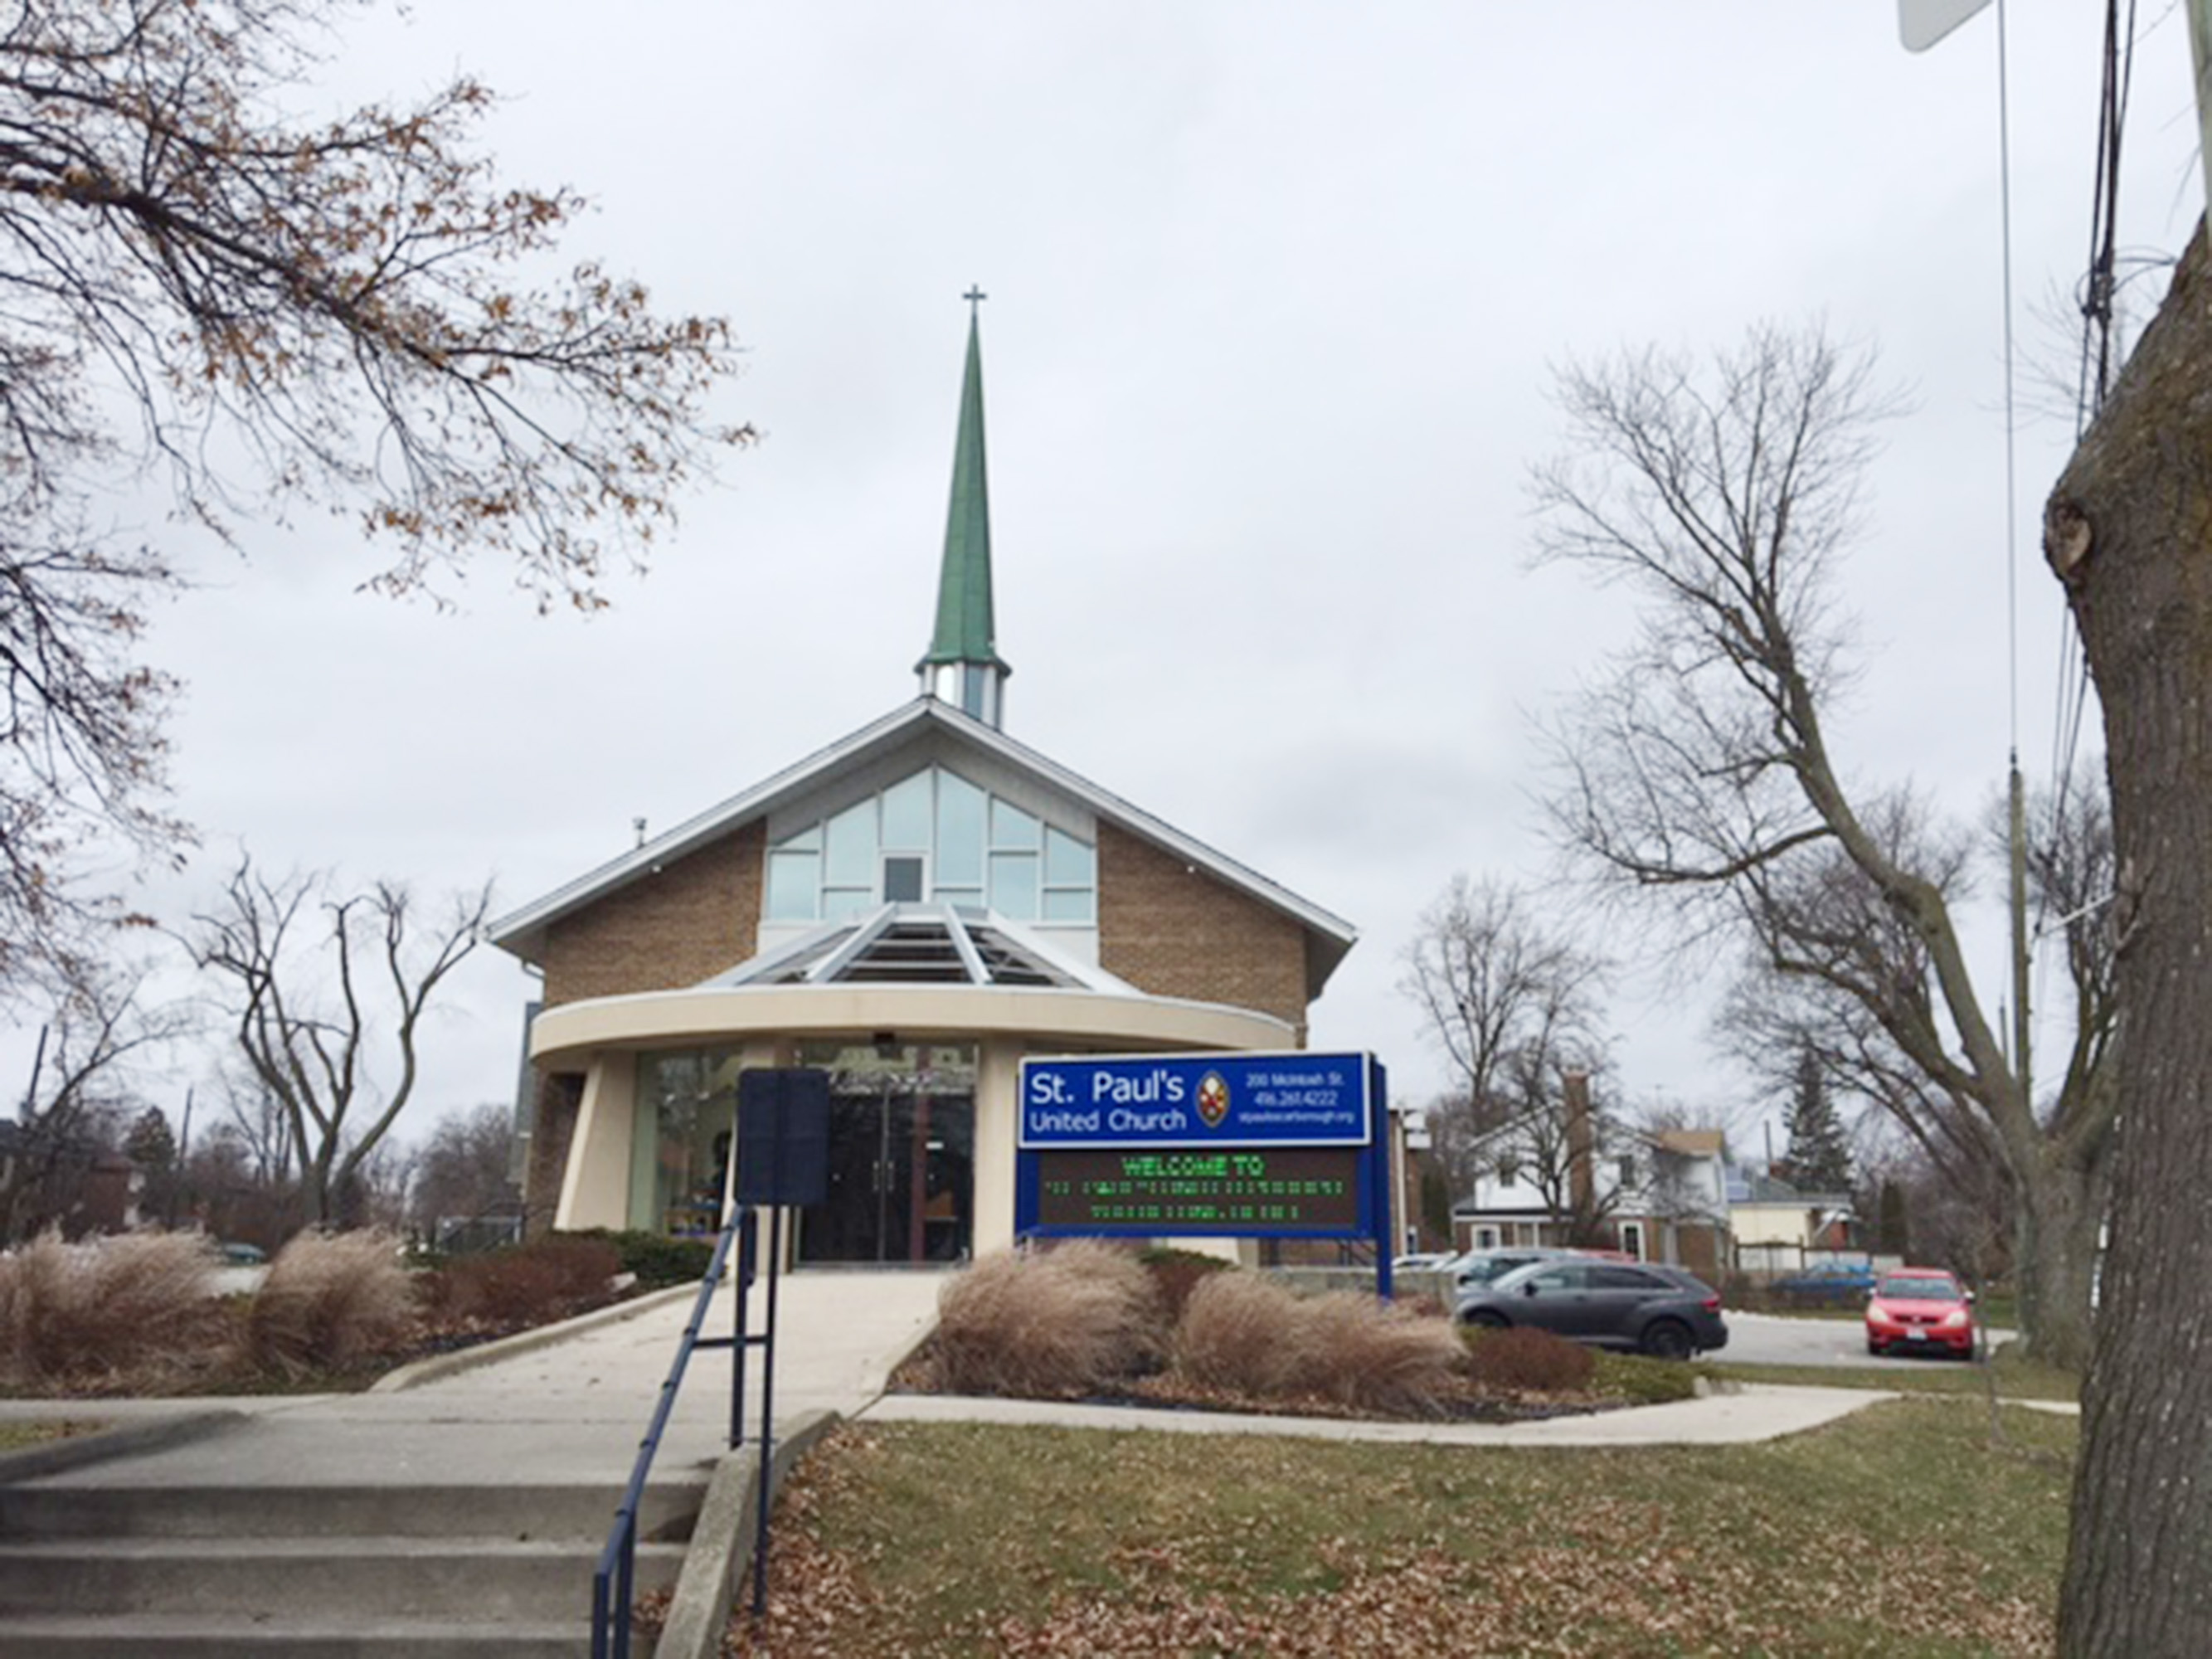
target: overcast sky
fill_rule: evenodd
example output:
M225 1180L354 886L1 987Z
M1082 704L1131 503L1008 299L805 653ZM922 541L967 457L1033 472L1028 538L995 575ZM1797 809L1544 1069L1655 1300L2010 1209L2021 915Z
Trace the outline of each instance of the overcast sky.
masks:
M331 82L353 96L418 94L460 70L505 95L488 136L512 176L580 187L596 204L568 246L642 276L664 307L727 314L747 353L720 411L765 435L683 506L681 530L605 616L540 617L487 565L448 614L356 594L374 556L312 513L252 536L250 560L203 557L204 587L160 613L149 653L190 684L174 731L178 805L205 837L176 906L246 843L264 861L396 875L430 893L494 877L509 909L625 848L638 816L663 830L907 700L933 616L969 284L981 283L1000 649L1012 665L1008 732L1358 925L1363 937L1314 1011L1313 1042L1381 1053L1401 1098L1428 1097L1443 1078L1395 983L1418 913L1454 873L1540 874L1528 721L1627 628L1619 598L1528 567L1527 469L1557 445L1552 366L1650 342L1705 351L1771 319L1872 343L1914 402L1875 470L1870 531L1844 574L1869 655L1838 739L1854 776L1914 780L1963 812L2000 789L2008 738L1996 14L1921 57L1901 49L1892 0L1594 0L1514 8L1448 3L639 3L438 2L348 24ZM2034 315L2066 302L2087 250L2100 8L2025 0L2010 18L2015 281L2023 356L2066 369L2068 345ZM2176 252L2201 208L2184 17L2152 4L2134 88L2122 245ZM440 1110L510 1094L528 976L487 951L432 1029L417 1133ZM2036 418L2020 434L2022 757L2048 772L2062 608L2034 544L2042 497L2072 441L2066 421ZM1617 1002L1620 1085L1718 1112L1742 1087L1706 1055L1692 993Z

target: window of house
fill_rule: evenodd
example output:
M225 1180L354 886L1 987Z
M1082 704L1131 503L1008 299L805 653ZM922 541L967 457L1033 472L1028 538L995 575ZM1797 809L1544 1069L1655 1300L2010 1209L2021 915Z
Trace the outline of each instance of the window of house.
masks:
M776 842L769 851L765 916L775 921L841 920L886 902L934 902L988 908L1011 921L1096 925L1097 863L1095 847L951 771L933 765Z

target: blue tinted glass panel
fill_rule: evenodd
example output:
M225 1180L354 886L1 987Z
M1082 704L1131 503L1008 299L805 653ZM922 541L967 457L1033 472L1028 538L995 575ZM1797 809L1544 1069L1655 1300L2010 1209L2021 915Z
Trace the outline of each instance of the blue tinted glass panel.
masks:
M989 908L1012 921L1036 920L1038 908L1038 856L1033 853L994 853L991 855L989 876Z
M1095 896L1093 890L1085 889L1047 889L1043 895L1042 920L1055 922L1091 923L1095 921Z
M1004 800L994 798L991 802L991 845L995 849L1035 849L1040 846L1042 826L1039 820Z
M874 908L877 902L872 888L826 888L823 894L823 918L825 921L846 920Z
M766 916L771 921L811 920L817 918L820 857L813 851L775 851L769 855Z
M982 906L983 900L981 887L949 887L940 884L934 889L934 896L937 902L949 905Z
M818 823L808 826L774 844L776 850L793 850L819 851L821 845L821 828Z
M986 806L988 799L983 790L950 772L938 773L935 875L941 892L947 884L957 886L980 885L983 878Z
M886 850L923 851L930 846L931 803L931 773L926 769L886 789L881 796L881 838Z
M1056 830L1048 829L1045 833L1045 862L1044 880L1048 885L1058 887L1089 887L1096 884L1096 858L1092 847Z
M872 798L830 818L826 824L826 863L823 878L826 885L860 887L872 891L877 878L876 800Z

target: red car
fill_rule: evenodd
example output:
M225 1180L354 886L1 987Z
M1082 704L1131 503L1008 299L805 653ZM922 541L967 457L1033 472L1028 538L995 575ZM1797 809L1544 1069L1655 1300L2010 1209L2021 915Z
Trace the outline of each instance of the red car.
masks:
M1881 1355L1898 1349L1913 1352L1948 1352L1965 1359L1972 1358L1975 1334L1971 1295L1952 1274L1942 1269L1905 1267L1882 1272L1873 1286L1864 1316L1869 1353Z

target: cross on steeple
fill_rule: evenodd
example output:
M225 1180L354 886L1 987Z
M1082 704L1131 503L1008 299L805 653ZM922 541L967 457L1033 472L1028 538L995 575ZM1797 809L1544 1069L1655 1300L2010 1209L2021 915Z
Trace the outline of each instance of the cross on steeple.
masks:
M971 305L971 317L975 314L976 309L980 303L988 298L988 295L980 289L980 285L971 284L970 289L961 296Z

